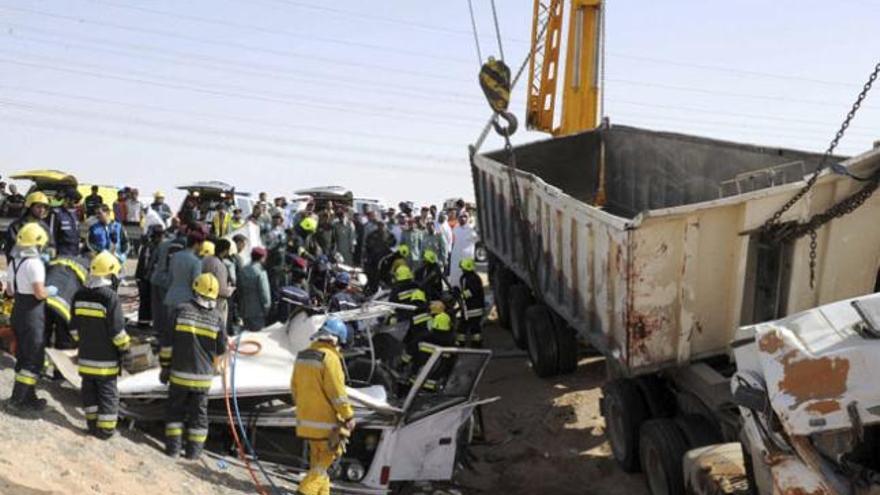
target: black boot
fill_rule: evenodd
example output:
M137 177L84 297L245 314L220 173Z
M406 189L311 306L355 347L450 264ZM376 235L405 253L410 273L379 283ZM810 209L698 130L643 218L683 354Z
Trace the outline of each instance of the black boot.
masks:
M178 435L177 437L166 437L165 442L165 454L172 458L176 458L180 455L181 445L181 439Z
M27 419L35 419L46 406L46 401L43 399L38 399L33 386L21 384L16 382L12 397L7 404L7 409L12 413L20 417Z
M27 395L25 401L28 407L37 412L43 411L47 407L47 403L46 399L38 398L35 391L35 387L31 386L32 387L28 387Z
M87 430L89 434L94 435L97 433L97 421L95 420L87 420Z
M10 397L6 403L11 406L14 403L20 403L26 398L27 394L27 390L28 386L16 381L13 388L12 393Z
M96 428L96 431L94 432L94 436L102 440L108 440L116 435L116 430L114 429Z
M197 460L200 458L203 448L202 444L193 442L187 442L185 449L185 458L189 460Z

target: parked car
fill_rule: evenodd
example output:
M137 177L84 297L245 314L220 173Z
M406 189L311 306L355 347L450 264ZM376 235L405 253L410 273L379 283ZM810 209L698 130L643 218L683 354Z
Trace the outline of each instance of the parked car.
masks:
M188 192L187 196L184 201L188 198L195 198L199 207L201 214L201 219L204 220L217 204L221 201L225 201L231 204L231 208L240 208L244 217L248 216L252 213L255 202L250 193L246 192L238 191L231 185L227 183L219 181L201 181L179 186L177 188Z
M340 186L327 186L325 187L317 187L295 191L294 194L302 196L309 196L315 203L315 209L320 210L324 209L330 201L335 205L343 205L349 207L353 207L353 193L349 190Z
M8 178L19 181L31 181L31 185L21 193L26 196L32 192L39 191L49 196L50 206L59 206L62 202L59 197L61 192L70 188L76 188L83 198L78 205L80 220L85 220L83 206L83 199L90 194L93 184L79 183L76 177L63 171L46 169L37 169L14 173ZM118 188L114 186L98 185L98 192L106 204L111 205L117 198ZM0 208L0 231L5 231L9 224L17 218L17 214L10 215L6 208Z

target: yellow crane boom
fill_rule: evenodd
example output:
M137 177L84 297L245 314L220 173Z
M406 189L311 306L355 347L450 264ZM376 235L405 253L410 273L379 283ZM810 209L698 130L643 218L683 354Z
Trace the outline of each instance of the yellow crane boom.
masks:
M601 30L602 0L570 0L566 57L561 105L562 109L559 126L555 125L555 116L561 44L561 35L564 17L564 0L535 0L533 14L526 124L528 128L558 135L570 134L598 127L600 118L600 98L599 69L601 60L600 43ZM540 28L546 24L546 28L542 37Z

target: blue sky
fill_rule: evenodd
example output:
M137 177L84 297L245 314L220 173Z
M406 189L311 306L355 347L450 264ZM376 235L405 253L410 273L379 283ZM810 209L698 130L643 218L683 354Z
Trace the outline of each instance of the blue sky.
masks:
M0 173L40 167L65 169L88 182L138 186L142 191L167 190L188 180L217 179L236 183L244 190L290 195L297 188L334 184L351 187L356 195L433 203L452 196L473 197L466 151L489 115L476 81L477 63L466 0L334 0L177 0L0 0ZM736 2L608 0L606 114L616 123L806 150L823 150L878 57L880 1L854 0L833 2L740 0ZM527 52L532 4L531 0L496 0L509 65L517 67ZM880 101L872 95L840 146L842 154L865 151L880 134ZM483 56L498 55L488 0L474 0ZM524 84L515 89L513 106L521 120ZM521 131L516 141L543 139L543 134ZM498 147L501 141L492 136L485 147Z

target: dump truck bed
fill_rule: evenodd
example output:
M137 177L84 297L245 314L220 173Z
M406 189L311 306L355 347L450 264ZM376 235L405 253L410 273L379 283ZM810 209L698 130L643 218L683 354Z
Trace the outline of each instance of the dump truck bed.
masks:
M606 356L621 375L638 375L725 353L738 326L773 319L828 302L871 292L875 286L880 250L880 229L876 228L880 202L875 194L860 209L819 228L815 288L810 289L809 236L780 246L766 245L758 234L765 221L804 184L804 176L816 168L821 157L811 153L761 147L619 126L517 147L517 181L528 222L538 287L530 287L544 302ZM473 157L473 174L482 238L494 258L531 286L513 203L510 177L504 151ZM859 189L862 183L825 171L811 191L781 218L782 222L806 220ZM843 162L855 175L870 176L880 161L877 150ZM603 208L593 206L603 158L607 201Z

